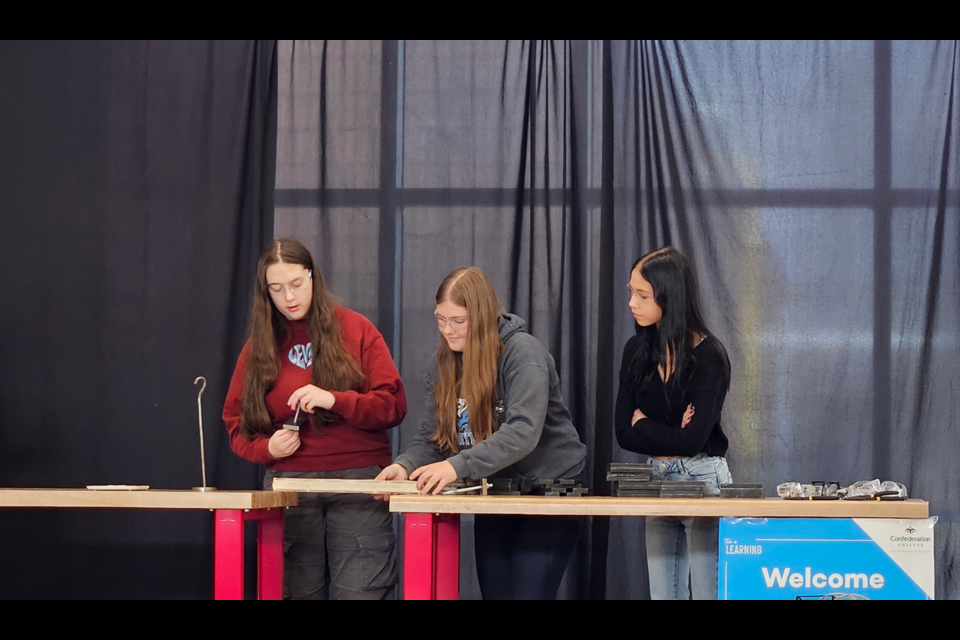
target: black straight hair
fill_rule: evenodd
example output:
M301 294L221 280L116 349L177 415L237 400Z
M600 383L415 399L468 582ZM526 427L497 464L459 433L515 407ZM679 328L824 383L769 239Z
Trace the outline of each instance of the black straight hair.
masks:
M635 327L637 335L641 337L640 346L628 371L633 389L640 389L654 374L659 375L657 369L659 365L667 372L667 353L672 354L675 370L664 386L666 391L671 388L682 393L695 365L692 355L694 335L701 334L706 339L712 339L722 354L724 362L723 392L727 391L730 381L730 364L724 347L709 330L704 322L700 308L697 280L689 261L678 251L671 247L664 247L651 252L638 259L630 271L639 270L641 277L651 285L655 302L661 308L662 314L659 326ZM668 398L673 394L667 393Z

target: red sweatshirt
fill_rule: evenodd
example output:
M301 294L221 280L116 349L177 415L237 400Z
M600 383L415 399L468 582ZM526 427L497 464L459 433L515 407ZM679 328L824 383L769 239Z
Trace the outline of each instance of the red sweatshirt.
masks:
M387 430L400 424L407 411L404 387L385 341L374 325L361 314L342 307L336 307L335 314L341 326L342 341L346 349L359 365L366 378L360 391L332 391L335 401L331 410L341 418L329 423L322 423L319 431L310 425L301 410L300 447L289 457L274 459L268 451L268 436L258 435L248 442L240 433L241 399L250 346L249 338L241 351L224 406L223 414L233 451L246 460L276 470L307 471L330 471L374 465L387 466L391 463L392 452ZM266 394L266 402L276 430L292 419L295 412L286 403L293 392L304 385L311 384L312 346L308 337L306 321L288 322L292 332L281 345L280 367L276 385Z

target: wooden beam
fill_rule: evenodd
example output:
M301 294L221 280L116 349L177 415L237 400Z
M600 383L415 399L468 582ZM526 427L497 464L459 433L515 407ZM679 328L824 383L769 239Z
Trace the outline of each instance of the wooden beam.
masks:
M717 498L652 498L589 496L467 496L463 495L437 496L401 495L390 499L390 511L401 513L437 513L572 516L689 516L712 517L909 518L925 518L929 516L929 506L926 501L913 499L904 501L796 501L777 498L749 499Z
M298 502L296 494L265 491L230 491L222 490L207 492L184 490L112 491L104 490L34 488L0 489L0 508L35 507L64 508L133 508L156 509L256 509L295 506Z
M394 494L419 494L415 481L390 481L367 479L324 479L275 477L273 481L273 490L280 492L325 493Z

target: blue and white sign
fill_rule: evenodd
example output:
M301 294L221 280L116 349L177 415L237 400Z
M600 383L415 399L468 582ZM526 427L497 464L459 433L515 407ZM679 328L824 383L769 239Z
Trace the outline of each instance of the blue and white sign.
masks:
M938 517L922 519L823 518L819 519L785 518L723 518L720 523L719 536L718 597L725 600L813 599L930 600L934 599L934 552L933 529Z

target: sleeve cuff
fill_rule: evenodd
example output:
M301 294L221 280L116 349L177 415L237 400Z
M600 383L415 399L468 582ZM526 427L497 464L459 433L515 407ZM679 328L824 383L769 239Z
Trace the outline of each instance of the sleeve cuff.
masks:
M408 460L401 458L397 458L399 459L394 460L394 464L398 464L404 468L409 476L416 468Z
M330 410L348 420L353 414L356 408L357 398L356 392L351 392L331 391L334 398L334 402Z
M451 464L457 473L458 480L470 477L468 473L467 465L462 455L458 454L447 459Z
M266 464L276 460L269 452L269 438L264 437L262 438L257 438L254 442L254 449L259 459L256 463L260 464Z

